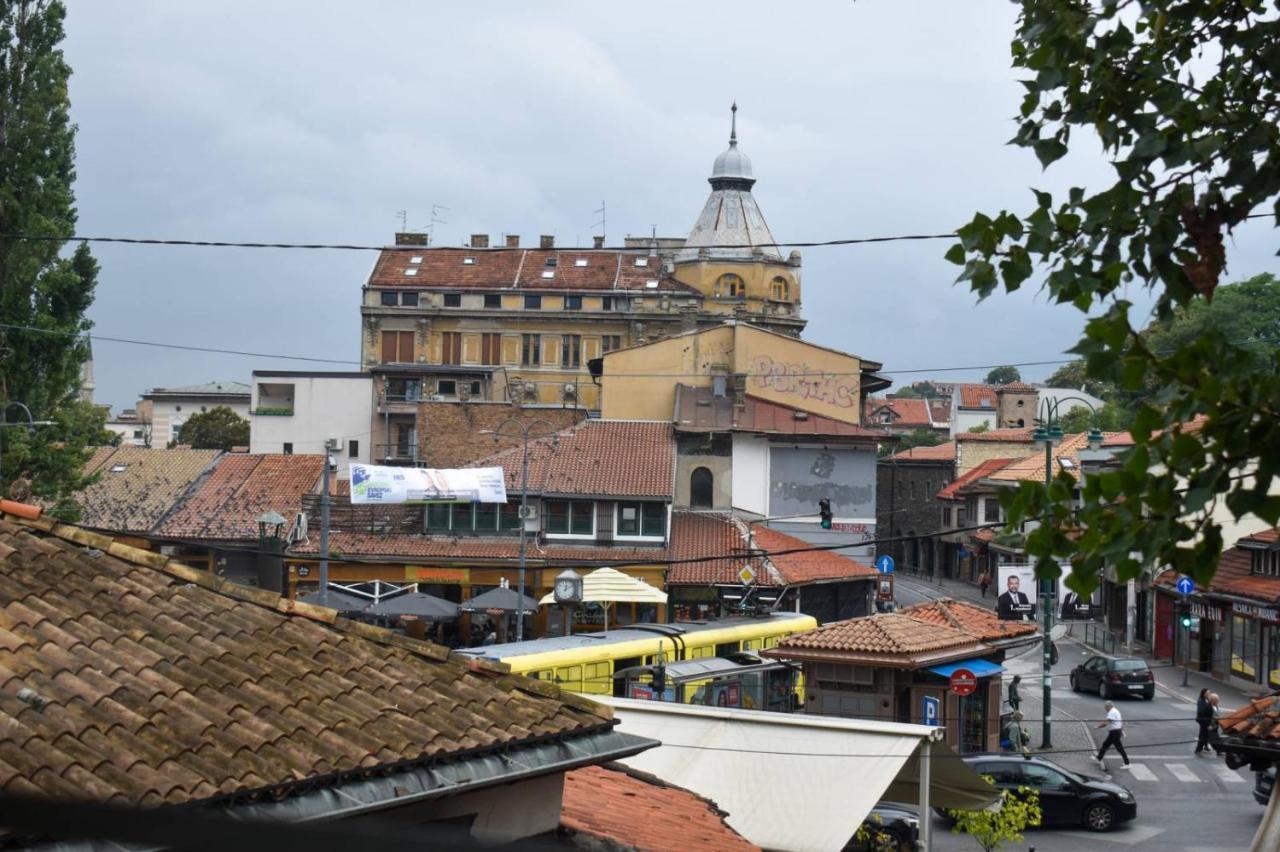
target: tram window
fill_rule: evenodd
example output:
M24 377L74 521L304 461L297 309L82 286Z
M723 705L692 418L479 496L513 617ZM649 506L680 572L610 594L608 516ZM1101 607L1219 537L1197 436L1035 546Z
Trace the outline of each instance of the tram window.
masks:
M533 679L544 680L553 680L552 673L550 670L540 670L536 671L530 671L527 676Z
M716 645L716 656L720 657L724 657L737 652L741 649L739 642L729 642L727 643L721 643Z
M686 659L693 659L706 658L714 656L713 650L711 646L702 646L698 647L691 647L687 649L686 655Z
M570 666L556 669L556 683L567 686L571 688L576 687L580 688L582 676L581 666Z
M742 649L745 651L752 651L757 649L758 645L758 640L747 640L742 643Z

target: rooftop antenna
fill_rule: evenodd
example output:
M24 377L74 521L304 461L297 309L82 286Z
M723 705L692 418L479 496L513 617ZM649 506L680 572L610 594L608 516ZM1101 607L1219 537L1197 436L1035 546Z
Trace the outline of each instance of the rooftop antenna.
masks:
M449 222L439 216L439 212L451 210L448 207L437 204L432 204L430 221L427 229L430 242L435 243L434 232L434 228L436 224L446 224Z
M607 211L605 201L602 201L600 208L592 212L600 218L592 226L593 228L600 227L600 236L605 237L607 233Z
M400 220L401 223L400 232L407 232L407 210L402 209L397 211L396 215Z
M730 146L736 146L737 141L736 132L736 113L738 109L735 99L731 106L731 125Z

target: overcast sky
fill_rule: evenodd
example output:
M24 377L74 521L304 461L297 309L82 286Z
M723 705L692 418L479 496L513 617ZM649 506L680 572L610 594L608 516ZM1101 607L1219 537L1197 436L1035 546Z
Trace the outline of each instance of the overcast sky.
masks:
M821 3L466 3L197 0L69 1L67 56L72 68L72 116L79 126L77 192L82 234L241 241L387 243L406 209L410 228L430 225L432 204L446 206L435 242L456 245L471 233L555 234L560 245L589 241L601 202L607 202L609 243L629 234L686 235L706 199L711 163L727 142L730 101L738 101L740 146L753 159L758 201L778 241L951 231L978 211L1030 210L1030 186L1055 190L1108 177L1096 150L1078 152L1043 175L1032 153L1006 146L1020 94L1008 57L1016 7L1005 0L866 0ZM355 369L358 361L360 288L375 258L371 253L96 246L103 271L91 316L100 335L352 361L347 365L184 353L101 341L94 344L98 401L130 408L144 389L226 379L248 382L253 369ZM948 241L804 249L803 304L808 340L884 362L887 372L1055 359L1077 339L1082 317L1029 291L977 304L942 257ZM1242 228L1229 250L1230 279L1276 270L1271 224L1262 219ZM980 379L986 371L945 372L924 374L941 379ZM1028 380L1047 376L1047 367L1022 370Z

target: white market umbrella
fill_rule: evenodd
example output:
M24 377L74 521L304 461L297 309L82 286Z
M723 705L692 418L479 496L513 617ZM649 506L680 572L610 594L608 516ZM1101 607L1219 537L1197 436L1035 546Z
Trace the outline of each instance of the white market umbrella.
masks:
M607 630L607 613L609 605L615 603L667 603L668 595L664 592L643 581L612 568L605 567L589 572L583 579L583 603L600 603L605 611L605 629ZM539 601L540 605L556 604L554 593L548 593Z

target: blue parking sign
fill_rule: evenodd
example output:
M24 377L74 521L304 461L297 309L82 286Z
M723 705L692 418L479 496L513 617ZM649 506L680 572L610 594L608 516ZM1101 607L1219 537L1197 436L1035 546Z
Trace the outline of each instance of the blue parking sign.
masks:
M938 726L941 724L939 719L940 709L940 701L937 697L923 696L923 724L931 726Z

